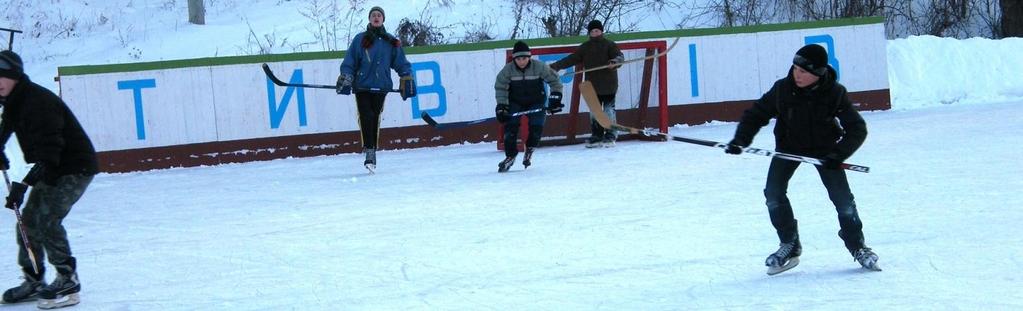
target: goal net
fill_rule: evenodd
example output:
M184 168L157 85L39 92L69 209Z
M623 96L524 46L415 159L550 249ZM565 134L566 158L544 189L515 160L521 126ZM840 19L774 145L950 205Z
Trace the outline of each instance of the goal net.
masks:
M666 133L668 126L667 78L667 56L668 42L663 39L655 40L621 42L617 43L627 63L616 69L619 84L615 102L616 123L626 126L643 129L653 129ZM591 133L589 111L578 90L578 84L584 80L586 73L576 73L586 69L581 64L561 71L561 81L564 86L563 112L547 117L541 145L562 145L584 143ZM560 47L543 47L530 49L533 58L547 63L552 63L569 55L577 49L577 45ZM528 126L524 119L519 132L519 149L523 151L525 138L528 137ZM638 139L663 140L662 138L650 138L619 132L618 140ZM497 129L498 150L503 150L503 128L498 124ZM506 61L512 61L510 48L506 53Z

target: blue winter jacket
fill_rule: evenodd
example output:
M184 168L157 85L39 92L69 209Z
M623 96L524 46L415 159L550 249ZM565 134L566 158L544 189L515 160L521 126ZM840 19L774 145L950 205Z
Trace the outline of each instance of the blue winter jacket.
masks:
M378 92L385 92L394 89L389 69L393 69L401 77L411 75L411 65L408 61L402 48L399 43L395 44L383 38L378 38L368 49L361 46L365 31L354 37L348 49L340 68L341 74L352 75L354 79L353 88L355 92L365 91Z

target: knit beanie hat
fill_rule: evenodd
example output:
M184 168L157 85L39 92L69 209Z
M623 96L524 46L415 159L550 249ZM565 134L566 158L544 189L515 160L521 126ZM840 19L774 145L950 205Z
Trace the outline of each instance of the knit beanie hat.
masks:
M531 55L530 48L525 42L521 41L517 41L514 45L512 52L512 58L521 57L530 57Z
M11 50L0 51L0 77L4 77L16 80L20 80L23 74L23 65L21 57Z
M588 33L594 29L599 29L604 32L604 28L602 22L598 20L593 20L588 23L587 28Z
M370 9L369 14L371 17L372 13L372 12L377 11L383 16L382 21L386 21L386 16L384 11L381 7L377 6L375 6Z
M817 44L809 44L799 49L793 59L793 64L819 77L826 75L828 64L828 56L825 48Z

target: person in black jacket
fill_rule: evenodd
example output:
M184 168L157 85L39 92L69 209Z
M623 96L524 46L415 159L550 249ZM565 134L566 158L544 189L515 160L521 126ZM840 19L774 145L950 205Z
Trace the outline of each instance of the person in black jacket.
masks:
M867 134L865 122L851 104L844 86L836 82L836 72L828 63L827 51L821 45L811 44L798 49L788 76L775 82L772 88L744 112L735 134L724 152L739 155L752 141L757 132L773 118L777 119L774 131L777 151L819 158L823 164L816 169L838 213L840 228L839 235L854 258L865 268L876 269L877 255L865 245L861 221L844 170L840 167L843 161L852 155L863 143ZM795 266L801 253L801 247L795 218L789 201L786 195L789 181L800 162L774 158L771 162L764 191L771 220L781 242L779 250L767 258L765 264L770 267L769 274L782 272Z
M77 304L80 285L76 271L76 259L72 255L65 229L61 223L89 185L98 170L95 147L67 105L54 93L30 80L24 73L21 59L14 51L0 51L0 100L3 104L3 112L0 118L0 148L6 144L12 134L16 135L26 163L34 164L23 181L11 183L5 206L10 209L17 209L24 203L23 220L39 272L34 271L19 230L17 240L19 247L18 262L24 274L24 283L3 293L3 302L17 302L42 298L39 308L51 308ZM58 274L52 283L44 286L44 260L47 256ZM4 170L9 168L9 160L3 155L0 164ZM26 201L25 194L30 186L31 190Z
M604 112L613 123L616 119L615 100L618 87L618 74L617 69L624 60L624 56L615 42L605 38L603 23L597 19L588 23L587 28L589 39L585 42L581 43L573 53L551 64L550 67L556 71L566 69L580 63L586 68L595 68L607 65L615 65L608 68L585 73L585 79L593 84ZM586 148L607 147L614 147L617 136L614 130L603 128L591 115L591 136L587 141Z

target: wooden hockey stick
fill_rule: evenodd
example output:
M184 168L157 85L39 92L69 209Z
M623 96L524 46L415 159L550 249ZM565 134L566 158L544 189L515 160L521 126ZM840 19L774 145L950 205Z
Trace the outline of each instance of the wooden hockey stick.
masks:
M623 62L614 64L610 64L586 69L569 73L568 71L560 76L566 76L579 74L605 69L612 67L617 67L629 63L647 60L665 55L675 47L680 40L680 38L676 38L673 42L668 48L663 51L656 53L652 55L623 61Z

